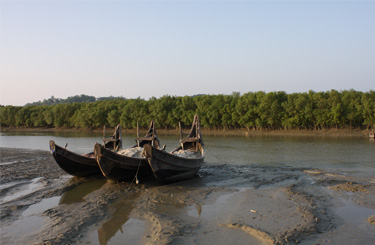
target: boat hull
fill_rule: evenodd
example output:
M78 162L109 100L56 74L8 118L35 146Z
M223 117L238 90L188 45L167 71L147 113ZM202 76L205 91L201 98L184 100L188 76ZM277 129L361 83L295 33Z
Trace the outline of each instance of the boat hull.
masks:
M147 159L155 177L159 180L163 182L174 182L188 179L192 178L197 174L201 167L204 161L204 156L202 155L198 158L186 158L177 156L162 150L157 149L149 145L145 145L144 148Z
M96 162L95 157L89 157L77 154L55 144L55 143L52 139L49 143L51 152L55 160L60 167L66 172L71 175L79 177L87 177L92 176L101 175L100 169Z
M94 150L97 164L99 167L103 175L108 178L116 181L121 180L125 180L130 179L135 177L148 176L152 176L152 172L149 166L146 158L130 157L116 153L104 148L101 144L96 144Z

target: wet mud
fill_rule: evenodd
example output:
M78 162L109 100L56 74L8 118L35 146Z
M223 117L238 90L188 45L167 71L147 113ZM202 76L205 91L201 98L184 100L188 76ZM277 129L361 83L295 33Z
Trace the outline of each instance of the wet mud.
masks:
M1 244L124 244L124 240L129 244L318 244L332 243L361 244L372 244L375 237L375 178L362 178L352 176L348 173L323 171L319 169L265 166L241 166L221 164L204 164L197 177L190 180L164 185L149 179L141 179L139 184L127 182L115 182L102 178L78 178L68 175L60 169L48 152L41 151L1 148L0 178L1 232Z

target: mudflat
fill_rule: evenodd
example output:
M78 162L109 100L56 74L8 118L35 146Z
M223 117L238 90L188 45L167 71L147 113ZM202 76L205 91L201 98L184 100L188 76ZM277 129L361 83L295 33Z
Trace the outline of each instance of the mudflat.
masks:
M375 239L375 177L359 177L343 172L306 168L263 166L242 166L205 164L195 179L164 185L149 179L141 180L139 184L132 182L115 182L102 178L77 178L66 174L56 163L48 151L0 148L0 194L1 216L1 244L209 244L325 244L329 243L344 244L372 244Z

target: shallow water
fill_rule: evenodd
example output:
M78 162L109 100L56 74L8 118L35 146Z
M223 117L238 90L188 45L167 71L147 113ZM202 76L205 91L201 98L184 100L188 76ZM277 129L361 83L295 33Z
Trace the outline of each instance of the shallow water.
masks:
M226 204L229 198L230 198L235 194L237 194L234 192L232 193L226 194L219 197L215 202L215 203L207 205L197 204L190 206L187 211L188 215L193 217L196 218L200 218L208 220L214 220L217 216L219 212L218 210L221 209L221 206Z
M139 244L145 229L145 223L141 220L130 217L130 215L134 207L136 201L140 194L132 193L126 193L123 197L118 199L113 203L109 204L107 207L107 212L111 214L111 217L107 220L97 229L93 229L89 234L85 236L86 241L92 242L93 244L97 244L99 241L99 244L123 244L125 240L127 244Z
M42 178L43 177L39 177L34 179L30 182L24 183L16 183L18 182L0 185L0 190L4 190L11 187L16 187L17 191L17 192L9 194L4 197L1 198L0 201L1 204L11 201L29 194L34 192L38 190L39 188L43 186L43 184L39 182Z
M106 179L92 179L92 180L85 182L79 183L78 185L67 191L61 196L59 203L59 205L66 204L72 204L86 201L83 199L89 194L99 189L106 183Z
M206 154L205 161L211 164L283 166L302 167L328 169L347 171L361 175L362 174L371 176L375 176L375 141L371 141L366 138L358 138L342 137L338 138L310 137L262 137L224 136L204 136L204 140L206 148ZM0 147L4 147L32 149L49 150L49 140L53 140L59 145L63 146L68 142L68 149L77 153L83 153L92 152L95 142L102 143L102 133L91 133L83 132L69 133L7 132L2 132L0 135ZM178 146L179 142L178 136L173 136L159 135L160 143L167 146L167 151L171 151ZM135 135L123 134L123 148L128 148L135 145Z
M12 224L12 225L2 228L1 243L4 244L27 244L27 238L32 237L34 232L36 232L43 226L45 218L42 217L42 213L49 208L51 208L57 205L59 197L53 197L51 198L44 199L40 202L29 206L26 210L22 212L21 217Z

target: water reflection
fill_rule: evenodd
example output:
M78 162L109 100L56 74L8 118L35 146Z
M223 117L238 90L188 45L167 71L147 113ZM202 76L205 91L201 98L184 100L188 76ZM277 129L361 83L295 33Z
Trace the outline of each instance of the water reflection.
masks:
M124 192L122 196L106 206L106 210L110 217L105 223L103 223L99 229L90 235L93 243L98 243L99 239L99 244L104 245L108 243L109 241L118 240L121 244L126 236L126 241L135 237L138 239L142 236L144 229L143 221L132 219L129 216L133 209L136 201L140 195L140 193ZM74 203L85 202L85 197L91 193L100 190L99 192L103 191L113 191L113 183L109 182L105 179L94 179L80 183L71 189L65 192L60 198L59 205L66 204L72 204Z
M215 203L209 204L197 203L188 207L187 208L187 212L189 216L196 218L200 218L208 220L212 220L215 219L220 212L223 212L220 210L224 209L228 201L236 192L231 193L225 194L217 198L214 202Z
M58 201L58 197L54 197L50 198L44 199L41 202L31 205L24 211L18 219L9 226L1 227L1 235L0 244L28 244L30 240L37 231L43 226L45 219L42 215L44 211L56 206Z
M122 234L126 234L122 228L125 223L129 220L129 216L134 207L135 201L139 196L139 193L126 193L126 195L118 199L113 203L108 206L108 211L111 212L111 217L108 221L104 223L98 231L98 237L100 245L106 245L110 239L115 236L119 230Z
M106 179L95 179L90 181L81 183L76 186L70 190L66 191L61 197L59 203L59 205L64 204L71 204L75 203L84 202L84 197L89 194L99 189L106 183Z
M199 217L201 217L202 209L202 204L200 203L198 204L196 204L196 206L197 212Z

